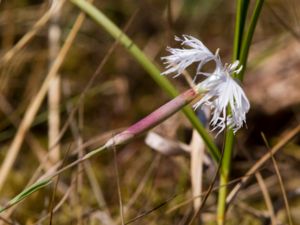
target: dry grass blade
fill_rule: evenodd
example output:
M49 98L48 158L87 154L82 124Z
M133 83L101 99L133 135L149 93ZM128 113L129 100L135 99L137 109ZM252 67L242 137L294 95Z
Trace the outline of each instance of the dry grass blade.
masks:
M97 201L99 208L103 210L111 225L113 222L109 213L106 203L104 199L103 193L98 183L97 178L90 162L87 160L86 162L82 163L82 167L79 163L78 170L78 192L80 192L82 187L83 178L83 174L80 171L84 170L86 174L94 195ZM77 147L74 152L78 152L78 157L82 159L84 152L84 148L88 146L83 144L83 139L80 135L80 130L78 126L77 125L75 120L71 120L71 130L73 134L74 138L74 141L76 141ZM67 108L70 114L72 114L70 112L73 106L70 102L68 105L67 103Z
M260 172L257 171L255 174L256 179L260 188L268 210L269 216L271 220L271 224L274 225L276 225L277 224L276 219L274 208L272 202L268 189L266 185L266 183L263 178ZM253 161L251 156L247 150L241 149L244 150L243 152L248 159L249 160Z
M167 213L171 213L179 208L187 205L194 201L195 198L204 197L205 197L210 190L209 189L203 192L198 196L193 197L189 199L185 200L182 202L167 210ZM237 178L228 182L227 186L229 186L236 183L240 182L244 177L245 176L238 178ZM218 191L221 186L216 186L212 188L211 192L213 192ZM251 174L247 175L249 176L253 176L255 173Z
M3 224L14 225L14 223L1 216L0 217L0 222L3 223L1 222L5 223Z
M250 206L244 202L242 201L238 201L235 205L239 207L239 208L252 215L262 220L263 219L269 218L270 217L268 212L264 210L260 209L257 209Z
M92 188L93 193L97 201L98 205L101 210L103 210L103 213L105 213L106 217L110 224L114 224L106 204L103 194L102 190L98 183L97 178L89 160L83 163L83 164L85 172L87 175L90 185Z
M262 176L259 172L256 172L255 175L261 190L267 207L269 214L270 220L271 218L271 223L272 225L276 225L277 224L274 209L271 198L265 183Z
M2 189L4 184L10 170L18 154L26 133L30 127L43 100L47 92L50 82L57 73L65 58L84 20L85 16L83 13L80 13L75 22L66 40L57 57L45 79L40 89L37 94L31 102L26 110L24 117L21 122L16 134L8 150L7 155L1 167L0 174L0 192Z
M81 94L78 101L82 102L84 95L91 86L102 69L106 62L108 58L116 47L118 43L118 40L116 40L105 57L97 68L95 72L92 76L85 88L83 92ZM103 147L97 149L92 155L91 152L84 157L77 160L63 168L57 171L39 178L41 179L40 180L46 179L48 181L49 176L50 177L54 177L58 175L64 171L77 165L88 159L95 153L103 150L107 147L105 146L101 146ZM68 40L72 39L71 40L73 41L75 37L75 35L78 31L80 26L82 23L84 18L85 18L83 13L81 13L77 19L74 26L69 35L67 39ZM69 116L60 134L62 136L68 127L75 113L79 106L79 103L72 111ZM137 10L127 25L128 26L132 21L137 12ZM41 185L39 184L38 183L37 188L34 187L35 191L36 190L40 189ZM63 48L65 47L68 42L70 47L70 41L66 42ZM46 86L43 90L46 94L47 88L47 87ZM57 165L55 166L55 171L57 168L57 166L61 165L58 162ZM25 189L21 194L23 195L24 192L27 193ZM9 207L13 207L11 206L17 203L10 204ZM7 175L9 171L5 171L7 176ZM12 166L13 161L11 162L10 166ZM46 155L45 159L46 161L47 157ZM3 211L7 208L1 210L3 210ZM67 51L67 49L64 50ZM1 175L1 170L0 173Z
M202 191L203 164L205 145L201 137L196 130L193 130L192 139L190 146L191 148L191 173L192 191L193 197L201 195ZM200 208L201 202L201 197L194 199L194 210L196 211Z
M82 110L79 110L78 117L78 122L72 117L71 123L70 127L73 135L74 141L75 142L77 146L77 150L78 158L82 158L84 155L84 148L82 147L83 143L83 139L81 135L81 133L83 125L83 115ZM84 179L82 171L83 171L83 164L78 164L77 172L76 174L77 180L76 184L77 188L77 192L76 196L74 196L76 200L78 203L82 201L83 180ZM82 205L78 204L77 209L78 207L77 214L78 225L83 224L82 218L83 212ZM71 107L72 107L71 103L66 105L69 112L71 111ZM84 108L83 107L83 103L80 104L80 109Z
M59 143L55 143L59 135L60 125L60 106L61 90L60 88L61 84L61 80L60 75L56 73L49 85L48 96L48 104L49 108L48 117L48 134L49 136L48 141L48 145L50 149L53 145L54 146L49 155L49 159L53 162L59 161L60 157L60 147ZM56 10L52 15L51 19L51 23L48 31L49 49L49 69L52 65L59 52L60 45L61 31L59 24L59 20L61 15L61 10ZM52 7L55 8L61 2L58 0L53 0L52 3Z
M61 176L58 176L55 180L54 190L53 190L50 203L49 206L49 225L52 225L54 210L54 205L56 193L57 185L58 187L59 177Z
M75 179L73 179L70 186L64 194L61 199L53 209L51 212L52 213L56 213L60 208L68 199L70 195L73 188L73 185L75 181ZM36 222L33 224L37 225L41 224L43 221L50 217L51 214L49 212L48 214L41 218Z
M81 103L83 100L88 90L89 90L96 79L97 77L100 73L111 55L119 44L119 39L116 39L113 44L109 49L107 53L99 65L89 81L80 95L78 99L78 103ZM58 142L62 137L68 128L75 113L78 109L80 105L81 104L77 104L73 109L69 115L65 123L62 128L58 137L55 143L54 144ZM133 21L137 14L139 9L137 9L133 14L123 30L124 34Z
M224 146L222 149L221 159L220 157L220 163L219 163L216 171L214 177L213 177L208 189L205 194L201 203L199 207L195 212L192 218L188 224L191 225L192 225L197 216L199 215L207 200L209 196L214 190L214 186L218 177L218 175L220 172L222 164L222 162L224 154ZM223 187L218 187L221 188Z
M34 135L29 132L28 132L25 138L26 141L29 145L40 162L43 167L43 169L48 170L51 166L51 165L48 161L44 161L44 155L46 155L47 151L43 148L39 141ZM17 128L20 122L20 119L17 115L13 114L13 109L12 107L5 97L1 94L0 95L0 109L5 115L12 124Z
M61 8L65 0L59 1L59 4L55 5L55 7L51 7L34 25L31 30L22 37L15 46L6 53L0 61L0 65L2 65L6 63L12 59L14 55L26 45L42 27L48 22L52 15L54 13Z
M60 173L56 178L54 184L54 188L52 193L51 200L49 205L49 209L50 213L49 211L50 216L49 221L49 225L52 225L54 210L54 205L56 193L58 186L60 178ZM69 147L67 151L63 160L62 165L64 165L71 148Z
M124 219L123 205L122 201L122 197L120 184L120 180L118 168L117 157L116 148L115 146L113 150L114 160L114 166L116 178L117 186L118 197L119 203L120 213L121 221L122 225L124 225L125 224Z
M158 154L154 159L149 167L146 172L141 181L140 183L139 181L139 185L134 193L128 202L125 206L124 209L125 214L128 210L135 202L138 198L140 194L141 194L143 189L144 189L149 178L154 169L155 168L157 167L160 161L161 157L162 156Z
M295 29L286 22L285 18L283 18L279 15L278 14L271 6L271 5L266 2L267 4L266 5L274 18L276 19L281 26L289 32L290 32L291 35L298 41L300 41L300 35L297 31L296 29Z
M244 177L241 181L241 182L236 185L229 194L226 200L226 203L229 204L232 202L239 191L243 186L249 179L251 176L251 174L253 174L261 168L271 157L270 153L272 154L273 156L277 152L296 136L300 131L300 124L298 124L295 128L290 131L280 139L280 141L271 149L269 153L266 154L257 161L246 173Z
M145 212L139 215L132 219L131 219L125 223L125 225L130 224L137 221L138 220L150 214L160 208L164 206L174 199L175 197L176 199L176 195L175 195L173 196L172 196L168 199L160 204L159 204L153 208L148 211Z
M292 221L291 211L290 209L288 200L286 192L280 171L277 163L275 157L271 151L269 151L270 147L265 135L262 132L261 134L263 139L268 150L270 154L270 156L272 160L273 165L275 169L276 175L278 179L280 186L280 187L284 201L285 206L286 210L287 218L288 216L289 225L293 225L293 219Z

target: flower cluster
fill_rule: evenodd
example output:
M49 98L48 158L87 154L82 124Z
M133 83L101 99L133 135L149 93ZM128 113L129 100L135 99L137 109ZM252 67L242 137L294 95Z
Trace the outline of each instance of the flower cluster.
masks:
M246 121L246 114L250 108L249 102L241 86L230 76L235 73L238 74L241 70L243 66L239 66L239 61L236 61L232 64L226 65L228 64L223 65L217 51L214 55L210 50L206 48L202 42L192 36L184 35L182 40L176 36L175 40L180 41L181 45L189 47L180 49L176 48L166 48L172 54L162 58L167 65L167 69L163 74L177 73L175 76L180 75L187 67L194 63L198 63L196 75L202 75L206 77L202 82L196 84L197 89L202 92L205 92L204 96L194 105L194 109L206 105L211 109L212 115L210 123L214 130L219 130L219 133L223 131L227 126L233 129L234 133L243 126ZM214 61L216 65L214 72L208 73L201 72L202 65L210 61Z

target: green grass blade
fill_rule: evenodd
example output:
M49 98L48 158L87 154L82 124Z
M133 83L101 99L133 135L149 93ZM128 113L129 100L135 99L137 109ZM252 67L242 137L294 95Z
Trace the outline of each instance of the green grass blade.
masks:
M243 35L246 22L247 12L249 4L249 0L238 0L237 3L236 16L236 20L234 38L234 42L233 57L233 61L239 59L240 55L240 51L242 43Z
M0 213L4 211L10 207L18 203L33 193L43 188L49 184L50 184L52 180L50 179L46 179L38 182L25 189L19 194L9 201L5 207L1 207L0 209Z
M0 213L5 211L5 210L18 203L29 196L33 193L45 187L51 183L53 178L59 175L63 172L75 166L84 161L101 152L107 149L107 146L104 145L88 153L82 158L75 161L62 168L43 179L33 184L26 188L20 193L8 202L4 207L0 207Z
M110 20L99 10L91 4L86 1L82 0L70 0L77 6L88 15L97 23L104 28L107 32L121 43L128 51L140 64L149 74L163 90L167 92L172 98L178 95L177 90L173 86L165 77L161 76L161 72L159 70L145 55L134 43L129 37L125 34ZM195 129L199 132L205 142L209 152L214 160L215 160L217 163L220 157L220 153L214 142L203 126L199 121L192 109L189 107L184 107L183 110L184 113L192 124Z
M243 68L238 77L241 80L243 80L244 75L247 64L248 55L252 40L259 16L261 12L264 1L265 0L257 0L255 6L250 22L250 24L246 35L243 41L241 48L240 58L240 62L243 66Z

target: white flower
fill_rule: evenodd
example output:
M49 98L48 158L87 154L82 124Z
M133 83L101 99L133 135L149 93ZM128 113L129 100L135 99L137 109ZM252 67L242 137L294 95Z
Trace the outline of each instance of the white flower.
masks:
M195 76L201 74L207 77L205 80L196 85L199 91L205 93L203 97L194 105L195 109L201 106L207 105L211 109L212 115L210 123L214 130L219 130L218 134L224 130L227 126L233 129L235 134L246 122L246 114L250 108L249 102L241 86L232 78L232 74L237 74L241 71L242 66L239 67L239 61L235 61L233 64L223 65L217 51L215 55L210 52L202 43L202 42L190 36L184 36L184 41L176 37L176 40L182 41L182 45L186 45L190 47L189 49L177 49L167 48L171 55L163 58L163 60L166 60L168 70L162 74L167 74L177 72L176 76L180 75L186 67L197 61L198 65ZM204 73L200 71L201 67L210 60L215 60L216 66L214 73ZM229 109L231 113L227 113Z
M234 73L239 73L242 67L238 68L239 61L235 61L232 65L227 65L223 66L219 57L216 57L216 67L215 71L211 74L203 74L209 77L197 85L198 89L206 91L205 95L195 105L194 103L194 108L204 105L208 105L212 111L211 126L214 127L213 130L219 130L218 134L224 130L227 126L233 129L235 134L239 128L240 129L246 121L246 113L250 110L250 105L248 100L242 88L231 76ZM230 105L230 113L227 113L228 107Z
M197 73L198 73L203 65L209 61L214 60L215 55L209 51L203 43L197 39L191 36L183 35L183 39L178 38L180 37L175 37L175 40L181 42L181 44L189 47L188 49L182 48L183 49L176 48L172 48L168 47L167 50L172 54L161 59L165 61L164 64L167 64L166 68L169 69L163 73L163 75L172 73L176 72L175 77L181 74L187 67L196 62L198 62Z

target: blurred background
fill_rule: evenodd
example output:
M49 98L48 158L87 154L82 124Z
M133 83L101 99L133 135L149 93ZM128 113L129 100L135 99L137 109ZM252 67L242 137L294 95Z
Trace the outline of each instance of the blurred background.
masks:
M86 16L56 75L57 82L47 94L37 112L26 135L19 132L21 121L33 99L35 99L60 50L72 29L80 10L67 0L55 15L44 17L54 3L38 0L0 1L0 145L0 160L2 168L16 136L24 139L0 189L0 201L2 205L22 190L33 179L50 171L57 161L69 162L104 143L109 137L147 115L170 99L122 46L116 46L110 54L115 40L92 20ZM145 144L145 135L119 149L116 155L111 151L103 152L86 163L62 174L58 182L32 195L15 207L4 213L0 220L4 224L47 224L51 220L56 224L121 224L119 205L118 185L121 193L125 221L134 224L188 224L193 212L189 154L174 156L159 153ZM300 121L300 4L298 0L267 0L261 14L250 51L249 61L243 85L251 103L251 109L247 118L247 127L238 132L233 164L231 179L239 178L263 155L268 151L261 134L265 135L270 145L274 145ZM198 38L213 52L219 47L223 62L231 63L236 5L235 1L205 0L172 0L113 1L95 0L93 4L121 28L163 72L164 68L160 58L167 55L166 46L179 46L174 40L174 35L188 34ZM283 179L295 224L300 224L300 150L298 137L286 145L275 157ZM254 178L239 194L238 199L228 211L228 224L270 224L262 191ZM278 224L287 224L283 195L271 160L260 171L270 196ZM182 113L178 113L156 130L163 137L188 145L192 136L192 128ZM200 215L203 224L214 224L217 192L213 191ZM216 169L208 158L203 173L202 187L206 190ZM173 79L169 75L168 79L182 92L190 87L183 78ZM46 161L44 157L62 130L61 139ZM217 146L222 147L223 138L220 134L216 140ZM93 75L102 62L105 62L92 81ZM29 39L20 46L20 41L27 35ZM51 219L49 212L55 209ZM69 126L63 129L68 120Z

